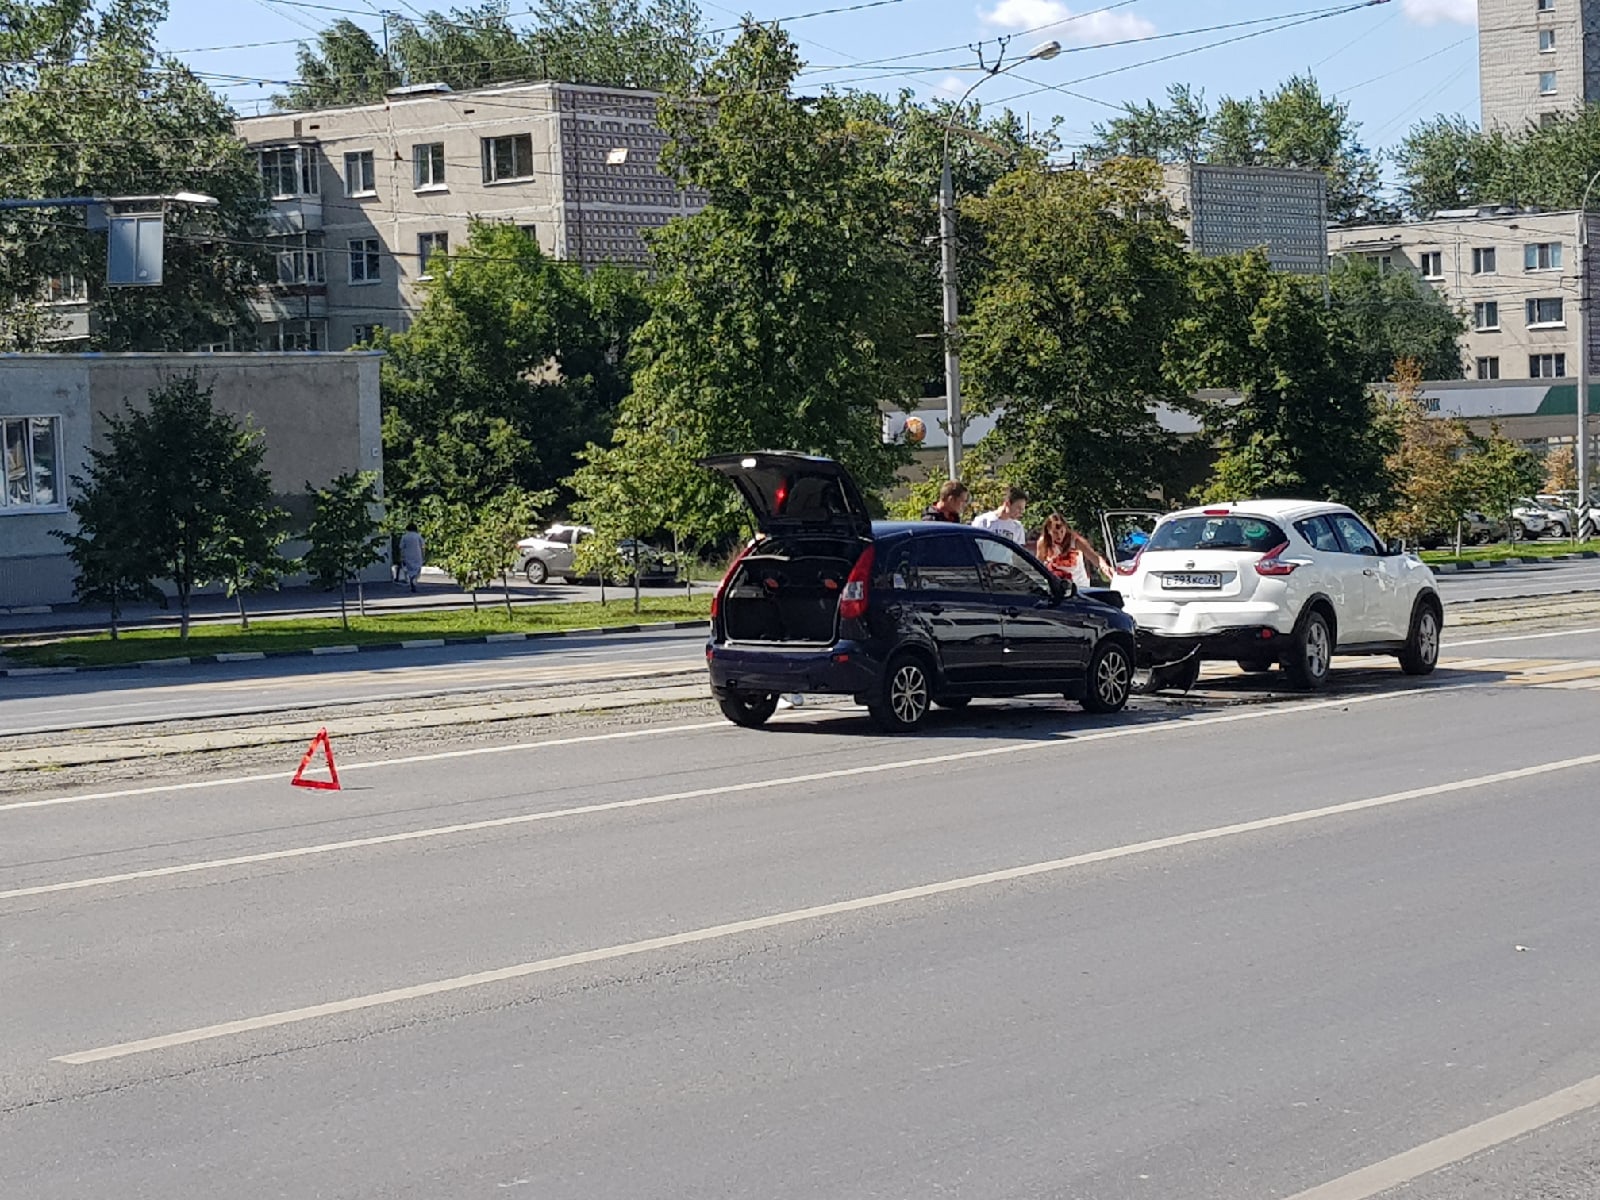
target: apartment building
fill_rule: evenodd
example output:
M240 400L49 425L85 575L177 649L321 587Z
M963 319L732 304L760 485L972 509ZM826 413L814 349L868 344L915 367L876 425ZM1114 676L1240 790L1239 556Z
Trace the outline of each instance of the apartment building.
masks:
M1328 253L1326 179L1321 172L1273 168L1237 167L1198 163L1183 163L1164 166L1164 192L1196 255L1206 257L1237 254L1264 247L1272 266L1280 271L1320 275L1326 270Z
M1431 283L1468 318L1463 350L1466 378L1477 380L1566 378L1578 374L1579 302L1580 296L1576 212L1519 212L1501 209L1445 211L1424 222L1330 230L1330 253L1367 257L1385 271L1412 270ZM1589 239L1600 235L1600 213L1587 216ZM1588 265L1590 296L1598 284L1594 255ZM1593 331L1590 349L1591 362L1600 362Z
M235 128L257 156L271 204L271 235L276 247L277 280L257 304L262 348L285 350L342 349L366 341L375 327L403 328L420 305L431 258L463 244L471 219L512 223L534 237L545 254L591 266L606 260L643 267L649 260L643 234L704 206L704 197L681 189L658 166L665 137L657 123L655 94L542 81L455 92L442 84L397 88L382 103L240 119Z
M1529 126L1548 122L1588 102L1600 99L1600 0L1478 0L1481 112L1482 128L1519 132Z

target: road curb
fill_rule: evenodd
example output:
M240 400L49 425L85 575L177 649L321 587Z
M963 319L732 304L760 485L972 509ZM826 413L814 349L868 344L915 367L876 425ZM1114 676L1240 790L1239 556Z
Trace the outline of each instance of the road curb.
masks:
M1547 556L1519 556L1491 561L1470 561L1455 563L1426 564L1436 573L1449 574L1491 569L1504 566L1521 567L1573 561L1600 559L1600 552L1590 551L1579 552Z
M84 666L0 668L0 678L158 668L165 669L181 666L223 664L248 660L340 655L412 649L432 649L456 646L496 644L517 641L539 641L558 638L660 632L707 627L707 619L582 629L531 632L523 634L501 633L460 637L417 639L275 651L231 652L208 655L145 660L127 663Z

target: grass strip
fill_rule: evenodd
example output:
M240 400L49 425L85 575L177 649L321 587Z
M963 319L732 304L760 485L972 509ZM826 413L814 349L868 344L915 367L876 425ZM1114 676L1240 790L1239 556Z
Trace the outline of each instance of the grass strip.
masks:
M481 609L390 613L365 617L352 616L347 631L337 618L282 619L256 623L249 629L209 624L195 628L185 642L175 629L126 631L114 642L106 632L55 637L47 640L13 638L0 641L0 648L9 663L19 666L85 666L118 665L163 658L258 652L277 653L331 646L380 644L423 639L590 630L704 618L708 617L710 597L649 597L636 613L629 597L607 602L534 603L515 606L510 617L503 606L485 606Z
M1591 540L1579 543L1546 540L1537 542L1503 543L1483 546L1463 547L1461 554L1445 549L1421 552L1420 557L1429 564L1502 562L1514 558L1546 558L1581 552L1600 552L1600 540Z

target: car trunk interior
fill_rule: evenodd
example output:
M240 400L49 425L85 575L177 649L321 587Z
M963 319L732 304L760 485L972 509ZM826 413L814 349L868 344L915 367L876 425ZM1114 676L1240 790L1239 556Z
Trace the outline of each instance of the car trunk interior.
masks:
M852 538L772 538L746 555L728 582L721 604L726 638L735 642L828 644L836 640L838 603L851 569L867 543Z

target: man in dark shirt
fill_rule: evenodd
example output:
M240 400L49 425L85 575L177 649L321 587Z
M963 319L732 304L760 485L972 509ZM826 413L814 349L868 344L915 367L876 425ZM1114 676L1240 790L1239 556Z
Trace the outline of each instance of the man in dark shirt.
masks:
M941 488L937 502L925 509L920 517L924 521L930 521L950 523L959 523L968 502L968 488L958 480L952 480L945 483Z

